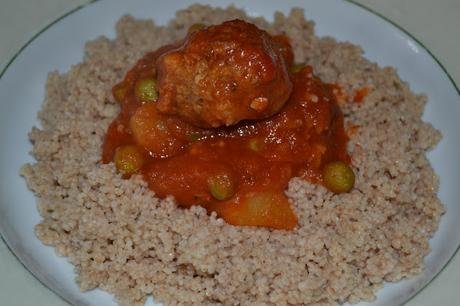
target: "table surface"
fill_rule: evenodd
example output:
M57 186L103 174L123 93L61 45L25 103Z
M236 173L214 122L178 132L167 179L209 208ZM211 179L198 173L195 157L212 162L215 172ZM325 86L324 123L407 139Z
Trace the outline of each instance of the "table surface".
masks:
M442 0L438 1L426 0L356 0L362 4L380 13L401 26L423 43L440 61L450 74L456 83L460 85L460 19L460 0ZM43 0L39 1L21 0L0 0L0 71L23 45L36 33L53 20L88 0ZM68 304L36 280L18 261L1 240L0 243L0 305L16 306L31 305L66 306ZM442 272L425 289L409 302L406 306L460 305L458 290L460 282L460 251Z

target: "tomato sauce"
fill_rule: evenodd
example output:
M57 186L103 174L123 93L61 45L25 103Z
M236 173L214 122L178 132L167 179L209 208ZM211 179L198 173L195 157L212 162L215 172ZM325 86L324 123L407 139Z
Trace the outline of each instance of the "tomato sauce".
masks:
M353 99L354 102L359 103L363 102L364 98L369 94L369 89L368 87L364 87L357 90L356 91L354 96Z
M343 116L330 86L314 76L312 68L307 66L297 72L289 74L293 85L293 91L288 101L279 113L267 119L256 121L244 121L234 126L209 129L195 127L176 117L162 114L157 111L155 102L143 103L133 94L137 80L147 77L156 77L155 60L174 46L167 46L142 58L127 74L124 80L113 88L113 94L121 104L121 112L109 127L103 145L102 162L107 163L112 162L117 147L128 145L137 146L144 156L144 163L139 172L158 197L174 196L179 206L186 208L195 205L201 205L233 225L244 225L261 226L279 229L293 229L297 224L297 218L284 192L290 179L297 176L318 184L322 184L322 167L330 161L351 162L346 149L348 139L344 129ZM210 178L221 175L229 182L231 194L221 196L210 189Z

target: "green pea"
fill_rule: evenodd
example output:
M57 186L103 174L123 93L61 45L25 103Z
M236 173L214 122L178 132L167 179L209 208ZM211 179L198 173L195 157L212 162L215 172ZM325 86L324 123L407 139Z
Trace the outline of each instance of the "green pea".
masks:
M187 135L187 140L193 142L200 140L200 138L203 136L199 133L191 133Z
M125 98L127 93L127 88L126 86L123 82L118 84L113 87L112 92L113 95L116 100L117 101L121 103Z
M306 65L302 63L296 63L292 65L290 70L291 70L292 73L297 73L301 71L302 69L306 67Z
M261 151L264 144L262 140L257 138L252 138L254 139L249 140L248 147L249 145L249 149L255 152L257 152Z
M323 169L323 181L326 188L335 193L342 193L350 191L353 187L355 182L355 176L353 171L349 165L341 161L334 161L326 164Z
M135 94L137 98L141 101L146 102L152 102L157 100L158 98L158 93L156 89L156 80L152 78L144 78L146 79L141 79L136 82L135 89Z
M125 175L131 175L137 172L143 167L144 159L141 152L136 146L132 145L127 145L125 146L121 146L116 149L114 157L114 162L119 172Z
M218 200L224 200L228 199L234 195L235 189L235 183L233 179L229 174L224 173L222 174L215 175L208 178L208 189L212 196Z
M188 30L188 34L191 34L199 31L205 28L206 26L204 24L200 23L196 23L192 25L191 25L189 29Z

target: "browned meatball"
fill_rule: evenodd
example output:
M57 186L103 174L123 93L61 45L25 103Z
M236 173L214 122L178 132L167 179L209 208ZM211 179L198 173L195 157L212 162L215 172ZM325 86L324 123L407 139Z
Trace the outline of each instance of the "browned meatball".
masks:
M177 115L188 122L201 127L212 127L227 126L235 124L242 120L266 118L278 112L285 103L290 95L292 87L285 61L286 52L292 52L281 45L279 40L273 38L266 32L249 23L239 20L232 20L219 25L209 27L189 35L183 44L178 48L166 53L159 58L157 63L159 100L157 106L160 112Z

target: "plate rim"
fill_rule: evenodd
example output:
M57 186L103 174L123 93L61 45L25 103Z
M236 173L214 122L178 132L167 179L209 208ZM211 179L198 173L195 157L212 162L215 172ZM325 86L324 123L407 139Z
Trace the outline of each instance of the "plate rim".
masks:
M391 19L371 8L354 0L346 0L344 1L359 8L382 20L397 30L399 30L411 39L423 49L435 62L441 69L444 74L445 74L460 98L460 86L455 81L444 65L428 47L420 40L403 27ZM80 4L52 20L31 36L15 53L7 62L0 72L0 81L19 55L36 39L50 28L69 16L101 0L88 0L87 2ZM55 290L51 288L31 271L13 250L10 244L4 236L3 232L3 228L0 224L0 238L6 246L8 250L26 271L37 281L54 294L65 303L72 305L72 302ZM457 255L460 254L460 243L456 248L454 252L450 257L443 265L441 269L425 284L416 291L409 295L400 305L403 305L410 301L423 291L434 281L435 281Z

